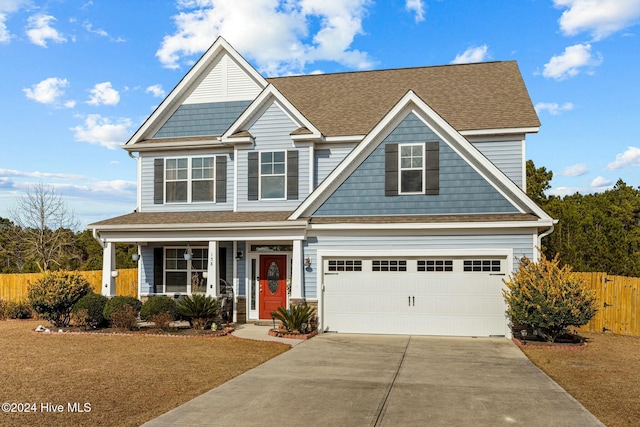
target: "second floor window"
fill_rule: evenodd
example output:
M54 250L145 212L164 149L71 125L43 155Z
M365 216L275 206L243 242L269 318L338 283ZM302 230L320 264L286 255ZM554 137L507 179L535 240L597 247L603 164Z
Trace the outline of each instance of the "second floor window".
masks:
M165 173L166 203L210 202L214 202L214 179L215 175L214 170L214 157L195 157L191 158L175 158L166 160Z
M400 194L424 193L424 144L400 144L400 165L399 169L400 177Z
M274 152L260 152L260 195L261 199L284 199L286 192L286 159L284 150Z

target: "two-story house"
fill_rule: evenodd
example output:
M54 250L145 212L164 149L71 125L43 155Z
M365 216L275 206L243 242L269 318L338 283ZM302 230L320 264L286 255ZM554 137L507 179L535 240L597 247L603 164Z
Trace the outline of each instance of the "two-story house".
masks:
M511 335L502 295L503 279L515 270L520 256L536 259L541 238L552 231L554 221L525 195L525 137L539 129L539 122L515 61L270 78L264 78L223 39L219 37L123 147L137 163L138 198L135 212L88 225L104 249L103 294L114 295L115 243L135 243L139 251L139 297L162 294L176 296L202 291L218 297L222 279L233 287L235 319L240 322L270 318L276 307L305 302L317 307L319 327L322 331L476 336Z

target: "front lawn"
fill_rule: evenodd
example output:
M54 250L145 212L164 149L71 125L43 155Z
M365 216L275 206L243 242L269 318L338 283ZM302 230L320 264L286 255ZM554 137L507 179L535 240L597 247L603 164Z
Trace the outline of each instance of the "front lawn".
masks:
M588 346L582 350L564 350L528 347L523 350L530 360L544 371L599 419L609 427L637 425L640 415L640 337L631 337L608 334L581 333L588 339Z
M36 334L30 332L43 321L0 321L0 355L2 374L0 378L0 402L16 403L12 409L32 412L12 413L0 412L0 425L41 426L92 425L101 426L137 426L197 396L286 351L290 347L278 343L243 340L231 336L199 338L102 335ZM229 396L229 403L233 405L233 396Z

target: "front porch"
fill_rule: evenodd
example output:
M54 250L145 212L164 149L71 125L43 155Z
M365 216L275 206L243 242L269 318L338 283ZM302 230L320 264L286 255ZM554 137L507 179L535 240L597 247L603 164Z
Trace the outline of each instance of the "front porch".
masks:
M278 240L200 240L193 238L183 240L169 239L142 242L121 241L135 244L138 248L133 257L138 263L138 298L143 300L155 295L164 295L174 298L178 298L195 293L203 293L218 299L229 298L233 301L233 321L239 323L267 320L271 321L271 312L280 306L288 307L293 303L304 300L303 271L303 239ZM104 246L102 294L108 296L116 295L115 241L105 241Z

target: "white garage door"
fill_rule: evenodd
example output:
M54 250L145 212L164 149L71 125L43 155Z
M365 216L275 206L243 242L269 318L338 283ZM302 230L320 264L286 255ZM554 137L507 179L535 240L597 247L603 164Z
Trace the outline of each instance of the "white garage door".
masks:
M502 294L503 282L507 263L505 258L495 257L471 258L378 258L374 259L344 258L324 258L323 328L333 331L348 333L411 334L422 335L475 336L506 335L505 313L506 307Z

